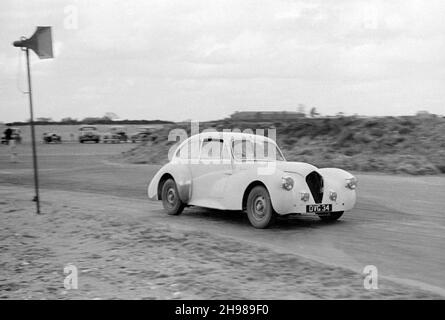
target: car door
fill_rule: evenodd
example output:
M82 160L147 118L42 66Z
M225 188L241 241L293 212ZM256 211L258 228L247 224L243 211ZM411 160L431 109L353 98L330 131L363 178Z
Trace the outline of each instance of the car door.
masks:
M231 156L227 145L222 138L202 138L200 146L198 162L192 162L190 165L192 176L192 204L207 207L223 209L222 201L227 180L232 173Z

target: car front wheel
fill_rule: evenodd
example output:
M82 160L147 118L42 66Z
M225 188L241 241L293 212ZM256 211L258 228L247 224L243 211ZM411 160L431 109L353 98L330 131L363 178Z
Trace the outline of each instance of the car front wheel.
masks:
M255 228L263 229L268 227L274 222L275 214L272 205L271 201L270 196L266 188L262 186L255 186L250 192L247 201L247 215L250 222Z
M319 215L319 218L323 221L333 221L337 220L342 216L344 212L342 211L338 211L340 212L330 212L329 214L325 215Z
M179 195L175 181L173 179L169 179L163 184L162 191L162 200L163 206L169 215L179 215L184 209L185 205L179 197Z

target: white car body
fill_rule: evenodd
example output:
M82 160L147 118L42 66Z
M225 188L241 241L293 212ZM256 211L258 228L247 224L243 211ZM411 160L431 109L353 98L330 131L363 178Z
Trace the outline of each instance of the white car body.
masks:
M249 193L253 186L262 185L267 189L274 212L279 215L296 214L308 214L308 205L329 205L330 211L335 212L344 212L353 208L356 201L356 180L353 175L341 169L333 168L324 168L320 169L308 163L286 161L275 142L267 137L243 133L221 132L206 132L191 137L181 143L173 154L171 161L165 165L155 174L148 187L148 197L152 200L161 200L163 183L169 178L175 181L180 200L187 206L198 206L226 210L245 210ZM272 161L266 157L250 159L246 158L240 159L236 154L240 155L245 151L234 151L239 141L244 139L253 143L259 142L276 147L277 157L284 161ZM219 162L214 159L209 159L204 143L210 143L215 146L220 144L222 147ZM293 187L289 191L284 187L285 183L290 176ZM306 179L310 174L310 183L313 187L312 192ZM194 153L187 150L191 146L198 150ZM189 155L181 154L185 149Z

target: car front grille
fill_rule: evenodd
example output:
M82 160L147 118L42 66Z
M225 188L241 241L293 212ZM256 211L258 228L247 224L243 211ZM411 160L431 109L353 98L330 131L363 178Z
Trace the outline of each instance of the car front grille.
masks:
M322 176L315 171L310 172L306 177L306 182L309 188L314 199L315 203L321 203L323 198L323 180Z

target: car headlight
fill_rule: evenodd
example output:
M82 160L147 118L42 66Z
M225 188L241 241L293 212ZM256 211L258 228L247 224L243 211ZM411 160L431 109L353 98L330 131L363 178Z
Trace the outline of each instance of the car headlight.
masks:
M287 176L286 177L282 177L282 181L281 184L284 189L289 191L292 190L292 189L294 185L294 181L291 177Z
M358 182L357 178L353 177L346 179L346 188L348 188L352 190L356 189Z

